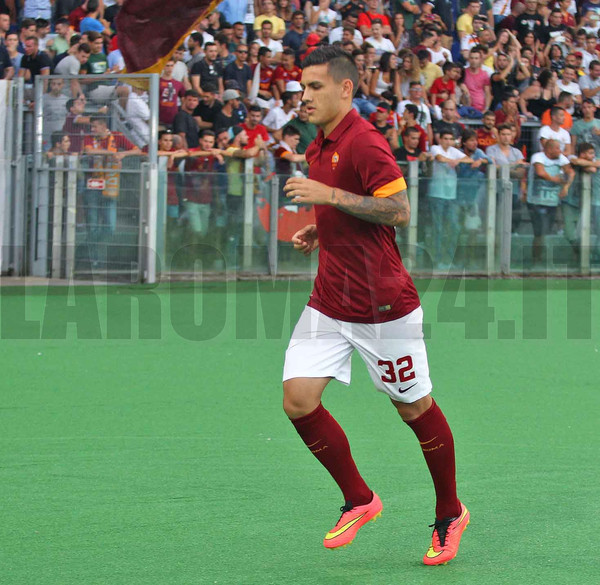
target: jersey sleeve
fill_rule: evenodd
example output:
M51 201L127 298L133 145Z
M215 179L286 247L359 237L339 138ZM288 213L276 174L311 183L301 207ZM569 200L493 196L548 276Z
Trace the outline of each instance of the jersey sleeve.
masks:
M353 150L353 163L359 175L364 192L375 197L388 197L408 188L406 182L389 148L387 141L375 131L363 134L360 139L361 148Z

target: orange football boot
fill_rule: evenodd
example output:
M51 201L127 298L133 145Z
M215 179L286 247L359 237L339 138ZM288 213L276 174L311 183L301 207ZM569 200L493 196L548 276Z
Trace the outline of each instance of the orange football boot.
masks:
M349 545L355 537L359 529L369 521L375 521L381 514L383 506L379 497L373 491L373 497L370 503L365 505L353 507L351 503L347 502L344 506L340 508L342 514L336 525L325 536L323 543L326 548L332 549Z
M457 554L462 534L466 528L470 521L470 514L466 507L461 502L461 512L459 516L455 518L449 518L442 520L436 520L433 525L432 543L423 559L424 564L433 566L434 565L445 564L454 558Z

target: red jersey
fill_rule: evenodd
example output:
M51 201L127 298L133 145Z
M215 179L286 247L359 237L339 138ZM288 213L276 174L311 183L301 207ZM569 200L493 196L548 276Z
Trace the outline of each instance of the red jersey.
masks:
M290 81L296 81L300 82L302 74L302 70L295 65L291 71L286 70L281 64L274 70L272 78L271 83L275 83L277 80L283 80L284 84Z
M387 16L383 14L373 13L367 11L360 14L357 21L357 27L359 30L361 26L367 26L370 30L372 23L372 21L379 18L382 22L382 26L390 26L390 22Z
M441 76L440 78L435 79L429 91L430 95L435 93L436 95L435 105L440 105L445 99L438 95L445 91L449 93L449 97L455 93L455 82L452 80L448 80L446 83Z
M239 124L246 132L248 136L248 145L245 147L246 149L251 148L255 145L256 136L260 135L264 142L267 143L269 140L269 136L265 126L261 124L257 124L256 128L250 129L246 123Z
M214 156L210 155L209 156L195 157L186 160L186 164L184 177L185 181L184 192L184 200L201 204L211 204L213 197L213 190L215 189L214 180L210 173L215 172L215 160ZM199 147L189 149L189 152L193 152L203 150Z
M308 305L330 317L349 322L374 323L395 320L411 312L419 306L419 298L411 278L404 266L397 246L394 227L367 222L328 205L315 205L319 243L319 267L312 294ZM364 197L387 197L406 188L406 183L384 137L353 109L344 118L327 138L319 131L317 138L307 147L306 156L309 165L309 178Z
M492 145L497 143L497 139L493 136L491 131L487 130L484 128L479 128L476 130L478 143L478 147L485 152L488 147Z
M259 86L259 91L270 91L271 86L273 81L274 69L270 67L264 67L261 65L260 73ZM252 65L252 74L254 74L257 64Z
M87 12L80 6L72 11L68 16L70 26L77 32L79 32L80 24L81 20L87 16Z
M178 111L178 97L183 97L185 90L184 84L174 79L169 80L161 78L159 81L159 122L170 127Z

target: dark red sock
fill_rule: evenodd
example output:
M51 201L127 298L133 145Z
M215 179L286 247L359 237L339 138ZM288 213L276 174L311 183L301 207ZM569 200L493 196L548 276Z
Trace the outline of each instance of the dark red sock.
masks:
M353 506L365 505L371 501L373 494L360 475L351 454L349 443L343 430L337 422L321 403L314 411L302 417L291 420L299 435L313 454L329 472L342 491L345 500L352 502Z
M434 484L436 496L436 518L439 520L459 516L461 508L456 491L455 466L455 455L453 438L451 430L444 415L434 400L431 407L417 419L407 422L416 435L419 441Z

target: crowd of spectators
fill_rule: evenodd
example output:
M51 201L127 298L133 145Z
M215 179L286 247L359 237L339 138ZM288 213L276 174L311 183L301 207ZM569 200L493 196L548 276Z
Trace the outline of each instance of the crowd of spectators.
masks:
M160 77L160 107L161 153L169 156L169 167L205 173L232 167L251 153L280 175L303 171L304 151L317 132L302 106L301 61L320 45L337 44L355 61L360 76L353 107L381 133L400 162L417 160L433 169L426 194L430 210L436 263L445 267L456 244L458 225L479 229L478 194L488 164L510 164L515 211L526 201L535 235L534 260L540 257L541 238L551 230L558 208L565 234L578 255L577 217L582 174L593 174L593 208L597 233L600 220L600 192L596 187L600 137L600 0L224 0L176 49ZM20 7L12 0L0 0L0 77L21 76L30 84L37 74L116 73L124 68L114 21L123 0L24 0ZM147 95L133 86L117 84L82 84L74 80L48 85L48 147L52 131L69 135L71 151L81 151L89 128L89 117L77 112L82 99L98 106L113 97L142 124ZM211 222L219 225L228 201L213 205L206 185L198 187L190 178L170 194L170 205L187 218L195 233L205 235ZM136 145L144 149L150 136L142 127ZM514 231L519 227L519 214L515 212Z

